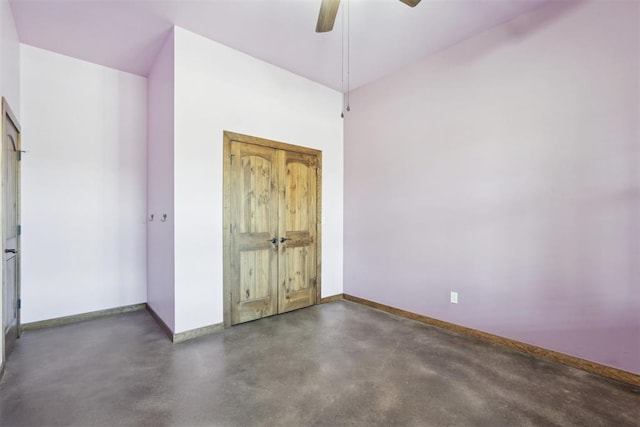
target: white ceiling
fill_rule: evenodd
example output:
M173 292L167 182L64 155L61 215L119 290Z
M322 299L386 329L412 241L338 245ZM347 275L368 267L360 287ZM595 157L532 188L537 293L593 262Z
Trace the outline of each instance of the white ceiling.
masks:
M532 9L549 0L424 0L413 9L396 0L349 0L342 0L333 32L320 34L314 32L321 0L10 0L20 42L146 77L160 47L172 26L176 25L337 90L342 90L342 24L348 21L350 29L350 85L352 89L377 79L426 56Z

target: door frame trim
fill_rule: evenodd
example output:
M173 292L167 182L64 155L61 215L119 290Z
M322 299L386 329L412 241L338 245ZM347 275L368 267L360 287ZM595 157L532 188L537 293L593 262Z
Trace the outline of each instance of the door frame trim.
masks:
M322 151L314 149L247 135L228 131L223 131L223 227L222 231L223 237L223 300L224 328L231 327L231 232L231 217L230 213L231 205L231 142L236 141L266 147L316 156L318 161L316 188L316 222L317 226L316 241L316 273L317 279L315 305L320 304L321 298L321 284L322 226Z
M5 97L2 97L2 122L0 126L2 130L2 144L4 147L4 139L6 134L5 123L5 116L11 122L18 132L16 144L19 153L21 149L21 141L22 131L18 120ZM6 292L6 284L3 264L2 269L2 282L1 291L2 309L0 310L2 317L0 323L2 326L2 360L6 362L5 321L4 310L6 306L5 296ZM17 233L16 238L17 253L16 256L16 299L20 301L21 293L21 236ZM21 164L17 160L16 169L16 174L17 178L16 183L17 225L20 225L21 210L20 208L21 204L20 200L21 184L20 180L21 174ZM6 184L4 176L4 150L2 148L0 156L0 166L2 193L2 204L4 204L4 193ZM3 255L5 248L5 235L4 226L5 214L4 209L0 209L1 213L0 217L1 225L1 229L0 233L2 241L0 246ZM21 309L17 307L16 320L17 336L20 337L20 332L21 318L20 313Z

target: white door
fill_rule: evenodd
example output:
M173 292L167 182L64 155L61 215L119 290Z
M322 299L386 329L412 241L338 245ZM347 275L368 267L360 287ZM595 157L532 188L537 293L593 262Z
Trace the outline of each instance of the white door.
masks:
M2 179L3 187L3 228L4 246L3 285L4 315L3 319L5 346L5 360L11 351L19 332L19 236L19 167L18 163L20 151L19 126L3 98L3 144L2 167L3 175Z

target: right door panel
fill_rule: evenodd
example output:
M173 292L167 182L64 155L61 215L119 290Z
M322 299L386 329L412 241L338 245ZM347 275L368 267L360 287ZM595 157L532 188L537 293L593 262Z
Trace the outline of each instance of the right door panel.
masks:
M281 313L312 305L316 302L316 226L317 222L316 213L316 202L317 157L311 155L286 151L280 151L281 159L281 172L280 212L279 219L280 241L278 305L278 311Z

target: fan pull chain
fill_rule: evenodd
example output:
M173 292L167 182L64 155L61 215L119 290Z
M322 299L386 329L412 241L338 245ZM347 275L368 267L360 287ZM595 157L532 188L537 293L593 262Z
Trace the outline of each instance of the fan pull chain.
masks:
M341 93L343 97L341 112L341 118L344 118L345 99L344 90L344 29L345 25L344 14L344 6L341 9L341 66Z

